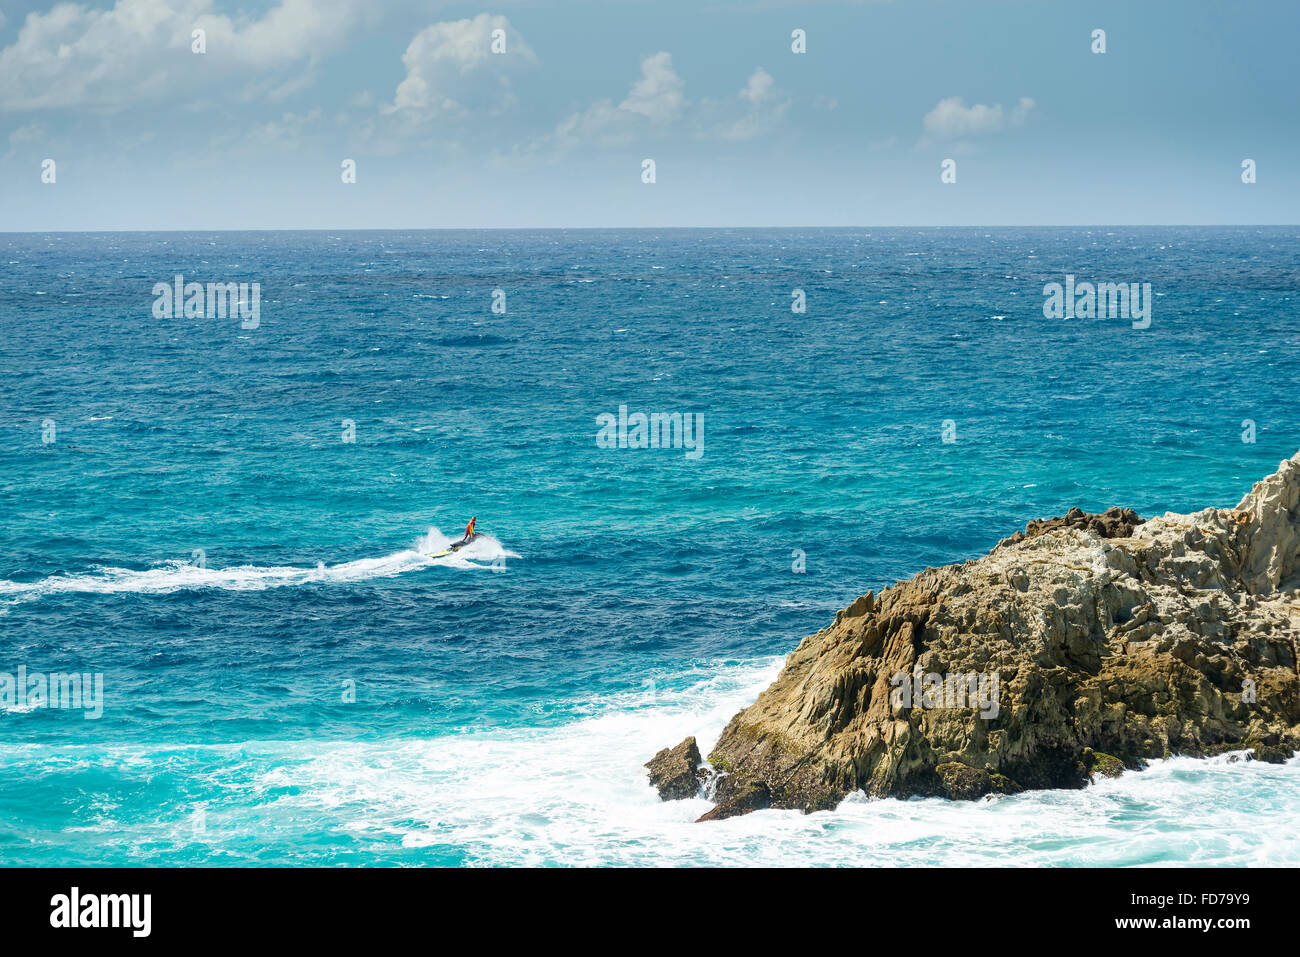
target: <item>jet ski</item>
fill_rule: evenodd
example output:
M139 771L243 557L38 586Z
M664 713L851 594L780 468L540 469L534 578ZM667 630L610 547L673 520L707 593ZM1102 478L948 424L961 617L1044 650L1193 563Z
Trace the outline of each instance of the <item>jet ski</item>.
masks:
M450 555L457 551L461 548L471 543L481 536L476 532L468 541L463 540L455 542L445 550L430 556L434 558Z

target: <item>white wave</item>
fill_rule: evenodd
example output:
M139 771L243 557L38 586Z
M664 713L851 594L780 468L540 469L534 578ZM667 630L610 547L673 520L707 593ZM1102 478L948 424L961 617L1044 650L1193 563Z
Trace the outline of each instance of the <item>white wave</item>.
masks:
M877 800L852 794L832 812L763 811L722 822L693 823L710 805L699 799L662 803L648 783L643 763L656 751L694 733L706 755L728 720L774 678L782 662L780 658L703 667L684 675L655 675L638 691L590 699L584 715L560 726L489 730L431 738L366 741L267 741L215 746L91 746L13 745L0 762L35 778L72 774L89 766L137 775L164 764L196 783L190 800L208 807L210 825L202 840L226 860L242 856L254 863L446 862L448 850L469 863L499 865L1037 866L1300 865L1300 757L1284 764L1175 758L1076 791L1038 791L968 803L937 799ZM193 851L192 807L161 803L131 823L112 822L113 841ZM322 833L335 836L323 846L314 842Z
M436 557L454 541L433 526L411 548L374 558L365 558L333 565L299 566L267 566L247 565L213 568L175 560L144 570L97 566L85 574L52 576L32 583L0 580L0 600L8 599L8 605L55 594L78 593L105 594L165 594L186 590L260 590L316 583L351 583L399 575L435 566L463 569L499 569L505 559L522 557L506 548L493 536L480 534L474 541L450 555Z
M1039 791L969 803L938 799L876 800L853 794L832 812L764 811L720 822L694 823L711 805L702 798L662 803L648 783L643 763L658 750L694 733L705 756L729 719L774 679L781 661L730 667L677 693L654 689L601 705L592 716L562 727L469 734L422 741L326 749L307 762L283 765L258 787L295 788L280 812L341 818L346 828L369 842L398 842L404 849L456 846L480 863L515 865L1007 866L1300 865L1300 835L1291 823L1300 811L1300 757L1281 767L1253 761L1223 762L1176 758L1077 791Z

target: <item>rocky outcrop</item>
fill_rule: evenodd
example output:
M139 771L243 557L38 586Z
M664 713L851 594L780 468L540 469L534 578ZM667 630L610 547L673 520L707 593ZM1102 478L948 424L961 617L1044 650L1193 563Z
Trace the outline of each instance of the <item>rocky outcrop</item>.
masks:
M1285 760L1300 743L1300 453L1232 507L1141 520L1128 509L1094 515L1078 512L1031 526L978 560L926 571L879 594L865 594L793 651L776 681L730 721L708 759L719 776L714 793L719 805L700 820L714 820L764 807L827 810L858 789L874 796L936 795L962 800L1035 788L1078 787L1151 758L1251 749L1256 760Z
M1000 543L1000 547L1037 537L1047 532L1062 528L1079 528L1091 530L1101 538L1128 538L1143 521L1132 508L1112 507L1103 513L1087 513L1076 507L1069 510L1065 516L1030 521L1023 532L1017 532Z
M1125 769L1122 761L1112 755L1095 751L1091 748L1084 748L1082 761L1091 781L1095 781L1097 776L1112 778L1121 776Z
M945 796L954 800L973 800L992 793L1018 793L1023 789L1017 784L999 773L976 769L960 762L947 762L936 766L935 771L939 779L941 792Z
M697 823L712 820L719 820L771 807L771 794L768 786L764 781L752 778L735 776L728 774L716 775L713 798L716 802L715 807L697 819Z
M674 748L660 750L645 766L650 770L649 779L663 800L678 800L696 797L701 783L697 772L703 761L694 736L687 738Z

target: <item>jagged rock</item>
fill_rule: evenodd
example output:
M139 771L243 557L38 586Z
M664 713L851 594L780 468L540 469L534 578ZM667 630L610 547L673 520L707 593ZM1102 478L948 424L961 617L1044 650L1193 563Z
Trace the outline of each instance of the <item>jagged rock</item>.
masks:
M947 762L937 766L936 770L946 796L954 800L973 800L992 792L992 780L988 772L976 769L959 762Z
M1250 745L1252 759L1273 764L1282 764L1292 756L1293 752L1290 748L1262 744L1255 742Z
M673 748L660 750L645 766L650 770L649 781L658 790L661 800L677 800L695 797L699 793L700 781L697 777L697 770L703 761L695 739L692 735Z
M1076 507L1070 509L1065 516L1030 521L1023 532L1018 531L1009 538L999 543L1000 547L1030 539L1060 528L1082 528L1090 530L1102 538L1128 538L1143 521L1132 508L1111 507L1105 513L1087 513Z
M1110 778L1116 778L1121 776L1125 770L1123 762L1119 759L1112 755L1095 751L1091 748L1084 748L1083 755L1083 763L1092 781L1098 775Z
M1286 758L1300 743L1300 458L1298 453L1230 509L1210 508L1190 515L1168 514L1142 522L1133 513L1114 509L1099 517L1072 512L1051 527L1031 527L978 560L923 572L876 595L869 593L838 614L833 625L801 641L775 682L730 721L709 758L726 773L711 820L762 807L825 810L858 789L872 796L957 795L1023 788L1082 787L1093 774L1140 765L1142 759L1177 754L1202 755L1255 746L1257 759ZM959 692L977 690L955 681L951 697L941 678L970 674L989 683L974 707ZM941 677L937 694L926 675Z
M725 774L719 776L714 798L717 802L715 807L697 819L697 823L728 818L770 807L771 798L770 790L765 782L749 779L741 779Z
M938 794L953 800L973 800L992 794L1016 794L1023 790L1018 783L1003 775L987 768L980 770L959 762L947 762L936 766L935 771L939 783Z
M994 793L1003 794L1017 794L1024 790L1018 783L997 772L991 772L990 775L991 788Z

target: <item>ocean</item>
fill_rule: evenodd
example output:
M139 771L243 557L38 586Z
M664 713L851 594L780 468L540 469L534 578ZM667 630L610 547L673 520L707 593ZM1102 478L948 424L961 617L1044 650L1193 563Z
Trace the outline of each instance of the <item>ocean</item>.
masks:
M1035 792L974 803L848 799L834 812L768 812L697 826L705 801L659 802L641 765L659 749L696 734L705 752L727 721L775 676L783 656L864 591L981 554L1033 518L1122 504L1144 515L1231 505L1300 446L1300 228L1111 228L659 230L0 234L0 673L101 675L101 714L12 699L0 711L0 863L7 865L1300 865L1300 758L1286 764L1174 758L1079 791ZM1150 284L1150 321L1045 318L1043 287L1066 280ZM259 284L259 318L156 315L157 286L184 282ZM600 420L681 414L694 442L638 449L600 441ZM474 515L484 536L453 556L433 557Z

